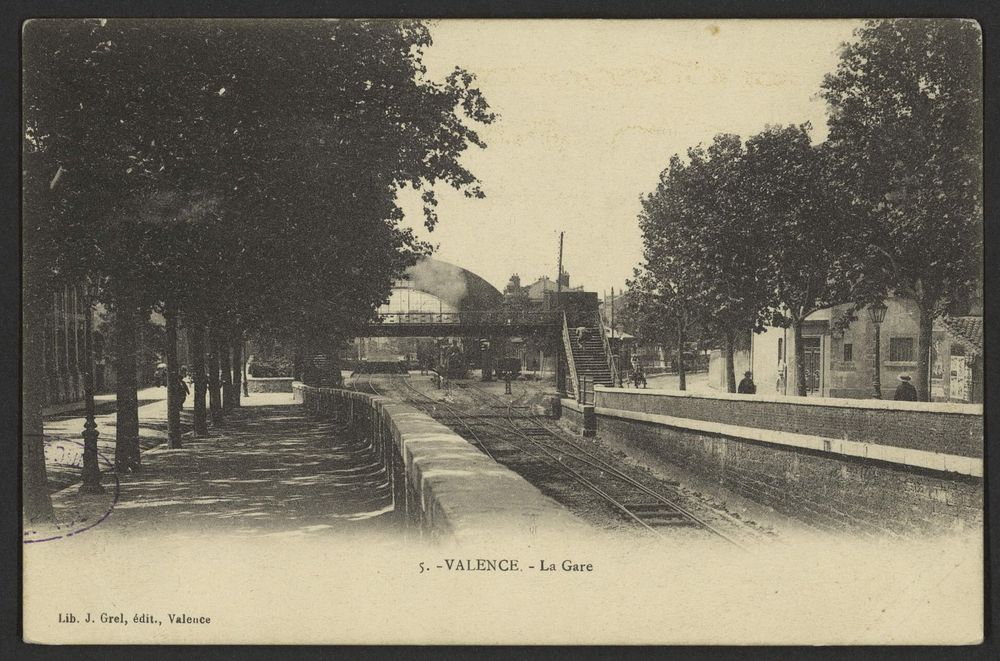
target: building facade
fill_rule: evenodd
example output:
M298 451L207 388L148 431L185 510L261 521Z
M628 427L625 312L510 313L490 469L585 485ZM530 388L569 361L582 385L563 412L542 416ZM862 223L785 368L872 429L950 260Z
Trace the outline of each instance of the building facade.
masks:
M51 293L51 305L46 312L44 330L44 370L46 377L46 407L70 405L82 401L84 397L84 376L86 368L86 329L87 315L91 314L91 323L94 359L94 388L97 393L112 391L116 384L111 327L102 305L87 306L82 285L66 285ZM137 377L140 388L154 383L155 366L158 359L151 338L147 337L145 329L140 328L138 340ZM163 318L154 314L150 321L162 328Z
M52 292L51 304L45 316L44 333L44 369L46 377L46 406L77 401L83 398L83 377L85 366L86 315L89 311L84 304L81 287L67 285Z
M852 306L844 305L819 311L806 319L803 328L803 355L808 396L855 398L873 397L875 326L864 309L857 312L849 323L845 323L845 316L850 314ZM930 362L931 399L935 401L982 402L982 314L938 319L933 329ZM887 311L880 329L880 381L882 399L892 399L901 374L914 376L918 365L917 355L919 312L915 303L909 299L892 297L886 300ZM794 335L791 329L768 327L763 333L753 334L750 351L737 357L737 379L746 368L751 369L759 393L794 394L795 354ZM717 366L712 373L725 375L721 368ZM721 363L721 353L712 363Z

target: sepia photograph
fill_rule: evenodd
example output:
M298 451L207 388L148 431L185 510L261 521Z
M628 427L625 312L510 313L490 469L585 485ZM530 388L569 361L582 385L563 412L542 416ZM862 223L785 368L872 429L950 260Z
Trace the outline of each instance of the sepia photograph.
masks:
M975 645L984 640L984 348L983 33L977 20L957 18L793 19L640 19L36 18L21 25L21 438L23 641L36 644Z

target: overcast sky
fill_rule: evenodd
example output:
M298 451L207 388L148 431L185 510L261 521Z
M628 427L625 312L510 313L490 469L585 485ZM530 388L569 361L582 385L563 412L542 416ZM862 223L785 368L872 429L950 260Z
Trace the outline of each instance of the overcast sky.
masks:
M564 267L571 275L571 284L600 292L622 286L641 259L642 244L637 222L640 195L653 189L670 156L727 131L746 137L771 124L812 122L816 142L826 138L825 105L816 95L824 74L835 69L839 45L850 38L857 21L444 21L432 23L433 46L425 53L429 74L441 80L457 63L477 75L480 88L500 119L479 131L489 147L468 151L463 162L479 177L488 198L474 201L448 189L439 192L439 226L427 238L440 246L436 256L474 271L501 289L514 271L526 283L542 275L555 276L559 230L565 231ZM403 199L411 225L422 222L418 199Z

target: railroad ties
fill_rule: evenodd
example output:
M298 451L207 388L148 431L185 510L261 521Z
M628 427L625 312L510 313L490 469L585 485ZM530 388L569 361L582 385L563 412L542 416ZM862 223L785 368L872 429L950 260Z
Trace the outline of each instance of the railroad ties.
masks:
M577 492L581 486L620 519L659 534L669 534L670 529L682 529L710 534L738 547L743 545L677 501L680 495L652 488L596 454L592 448L570 439L528 412L526 406L518 406L473 384L456 384L472 395L479 405L477 413L470 413L430 396L413 386L407 376L390 382L401 383L412 403L465 437L492 458L521 474L558 500L573 508L572 490L566 486L575 483Z

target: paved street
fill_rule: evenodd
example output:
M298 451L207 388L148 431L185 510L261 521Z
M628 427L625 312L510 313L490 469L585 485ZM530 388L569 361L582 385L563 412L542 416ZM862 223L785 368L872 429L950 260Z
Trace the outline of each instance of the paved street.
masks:
M707 372L698 372L686 374L686 390L691 392L706 393L719 392L710 386ZM674 374L665 374L651 375L647 377L648 387L657 389L678 390L678 377L675 372Z
M391 500L386 475L379 461L363 439L350 439L341 425L309 417L293 404L290 393L255 394L244 400L244 406L230 413L223 427L213 428L208 438L185 437L181 450L165 447L165 388L153 388L141 392L140 420L143 448L143 472L121 478L117 503L111 464L114 452L114 414L99 416L101 466L107 494L81 497L74 484L52 496L62 527L55 531L33 531L34 536L65 533L100 519L110 509L112 514L84 534L120 534L228 532L238 534L311 534L333 529L381 527ZM82 450L70 436L83 427L83 419L75 418L53 421L45 427L48 433L61 434L46 446L51 476L63 486L79 479L79 461L72 461ZM184 412L185 428L190 429L190 408Z

